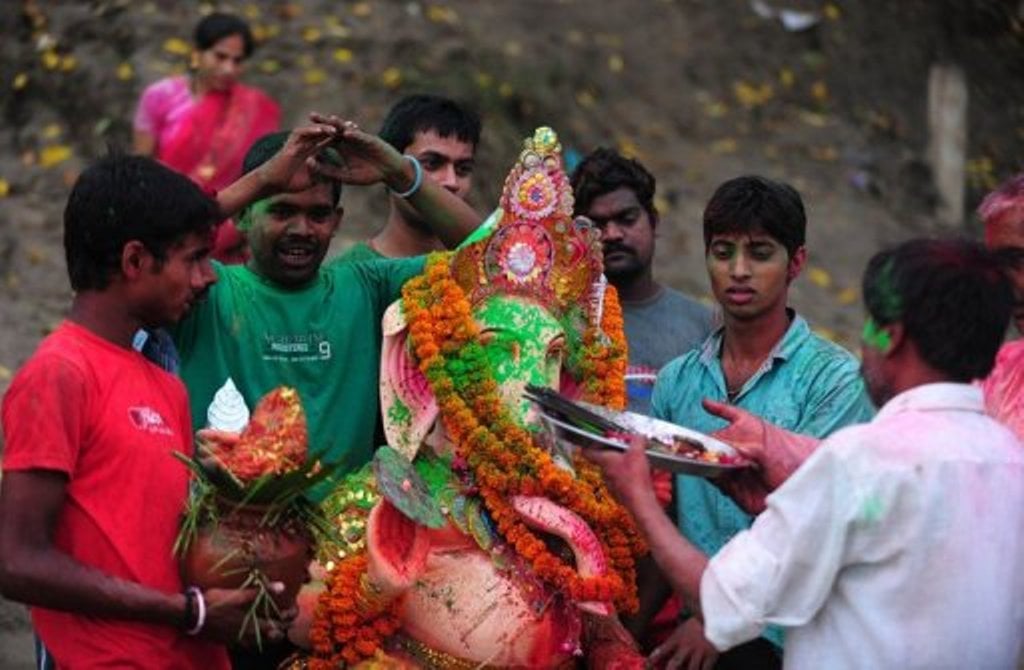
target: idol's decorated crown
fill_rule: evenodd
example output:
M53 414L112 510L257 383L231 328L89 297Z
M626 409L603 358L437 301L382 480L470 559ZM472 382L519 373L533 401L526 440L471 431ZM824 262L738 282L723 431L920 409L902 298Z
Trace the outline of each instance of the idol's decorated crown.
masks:
M524 148L505 182L499 208L485 224L460 248L451 262L452 274L474 305L492 294L519 295L535 300L562 317L575 313L587 319L599 318L600 300L604 293L602 257L599 232L585 218L574 222L572 190L564 170L558 137L550 127L540 127L524 143Z

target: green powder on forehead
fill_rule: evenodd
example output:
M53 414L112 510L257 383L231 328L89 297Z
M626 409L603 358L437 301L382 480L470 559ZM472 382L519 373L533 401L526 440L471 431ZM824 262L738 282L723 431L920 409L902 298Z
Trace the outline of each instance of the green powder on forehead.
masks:
M271 198L265 198L249 205L238 218L236 226L240 231L246 232L251 229L254 217L261 216L267 213L271 202Z

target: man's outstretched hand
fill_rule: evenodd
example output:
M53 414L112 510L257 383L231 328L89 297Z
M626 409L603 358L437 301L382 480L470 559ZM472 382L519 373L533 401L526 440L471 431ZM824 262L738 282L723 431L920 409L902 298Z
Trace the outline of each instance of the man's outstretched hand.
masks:
M711 435L732 446L743 456L758 466L757 471L742 471L732 476L720 478L715 483L749 513L756 514L764 509L764 498L786 480L814 450L820 441L815 438L790 432L772 424L749 412L731 405L705 399L703 405L706 411L729 422L728 426Z

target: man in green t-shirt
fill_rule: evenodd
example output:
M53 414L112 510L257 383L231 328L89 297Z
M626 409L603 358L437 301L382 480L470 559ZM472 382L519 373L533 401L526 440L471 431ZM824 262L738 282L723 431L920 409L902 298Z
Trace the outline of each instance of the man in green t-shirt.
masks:
M480 140L481 123L477 113L450 98L426 94L414 94L402 98L389 111L379 132L380 137L400 152L415 157L422 165L425 179L431 180L464 200L471 190L476 150ZM358 242L340 255L338 261L376 260L384 258L402 258L420 255L445 248L443 242L422 214L399 197L391 194L388 218L384 227L369 240Z
M210 288L208 297L173 332L181 357L181 375L189 391L194 429L210 426L239 430L247 419L243 406L250 408L270 390L282 384L297 388L307 415L311 453L329 463L342 461L354 469L370 459L379 406L378 391L382 313L398 296L405 281L423 270L423 258L323 265L323 260L343 214L338 202L340 183L368 185L382 182L424 216L444 243L454 246L478 225L480 217L459 198L425 178L417 160L403 156L380 139L338 118L314 116L315 121L336 126L339 138L333 146L341 153L320 158L315 173L320 176L306 190L277 194L247 205L238 220L248 236L252 257L243 267L214 264L219 281ZM244 172L249 174L283 147L287 133L277 133L257 140L245 158Z

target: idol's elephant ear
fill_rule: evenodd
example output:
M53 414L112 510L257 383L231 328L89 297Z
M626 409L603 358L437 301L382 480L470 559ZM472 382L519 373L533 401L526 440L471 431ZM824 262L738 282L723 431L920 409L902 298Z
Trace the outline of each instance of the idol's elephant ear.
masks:
M383 335L380 381L380 397L386 438L389 445L411 461L425 438L431 430L438 416L438 406L426 378L419 369L409 348L408 339L409 332L400 301L395 301L386 311L382 321Z

